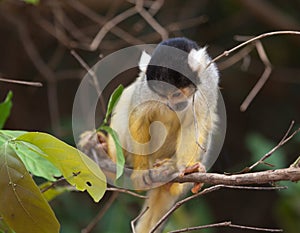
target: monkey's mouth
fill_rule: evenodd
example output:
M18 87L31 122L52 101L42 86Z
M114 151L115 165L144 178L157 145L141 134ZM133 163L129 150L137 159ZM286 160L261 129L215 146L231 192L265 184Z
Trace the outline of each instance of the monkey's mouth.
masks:
M169 103L166 105L168 106L170 110L175 111L180 111L184 110L187 106L188 102L186 101L182 101L184 102L180 102L173 105Z

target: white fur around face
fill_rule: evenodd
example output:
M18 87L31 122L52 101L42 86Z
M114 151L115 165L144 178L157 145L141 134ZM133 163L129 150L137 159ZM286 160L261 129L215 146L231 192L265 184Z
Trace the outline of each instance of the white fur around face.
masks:
M208 57L206 50L206 48L202 48L198 50L193 49L191 50L188 56L188 63L190 67L194 72L198 72L199 73L205 69L207 65L209 60Z
M147 52L143 51L139 62L139 67L140 71L145 72L146 72L147 67L150 61L151 57Z

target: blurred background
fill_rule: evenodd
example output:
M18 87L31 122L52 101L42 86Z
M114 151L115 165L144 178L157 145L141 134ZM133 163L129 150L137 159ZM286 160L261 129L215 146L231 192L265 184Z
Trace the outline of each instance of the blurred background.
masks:
M196 41L201 46L207 46L212 58L240 43L241 36L254 36L267 32L281 30L300 30L300 0L283 1L275 0L229 0L225 1L211 0L164 0L150 1L94 0L1 0L0 8L0 78L39 82L43 82L43 87L34 87L0 82L0 98L2 102L10 89L14 92L12 113L4 129L12 129L49 132L69 143L73 143L71 118L73 101L78 85L87 72L71 54L72 49L91 67L102 58L117 50L131 45L147 43L159 43L163 38L184 36ZM296 123L295 128L300 125L300 36L282 35L262 39L259 53L253 44L230 57L221 59L217 63L220 69L221 81L220 85L227 111L227 132L224 147L217 161L210 171L222 173L239 171L256 161L275 146L281 140L293 119ZM254 191L222 190L211 193L186 204L176 211L168 223L168 230L229 220L236 224L260 227L281 228L288 233L298 233L300 228L300 184L280 183L289 186L289 190L279 191ZM50 202L61 224L61 233L81 232L107 204L115 200L91 232L130 232L130 221L137 216L142 200L125 194L113 195L109 191L99 204L95 204L87 194L74 192L64 194ZM300 136L298 135L266 161L278 168L288 167L299 155ZM240 111L241 104L264 72L269 60L273 69L266 83L245 112ZM128 84L134 80L137 74L138 69L132 69L119 76L105 91L105 100L119 83ZM246 230L227 228L216 228L200 231L213 233L222 232L251 232ZM258 171L271 168L260 164ZM268 60L260 57L264 50ZM143 10L138 12L135 4ZM103 116L99 113L99 123Z

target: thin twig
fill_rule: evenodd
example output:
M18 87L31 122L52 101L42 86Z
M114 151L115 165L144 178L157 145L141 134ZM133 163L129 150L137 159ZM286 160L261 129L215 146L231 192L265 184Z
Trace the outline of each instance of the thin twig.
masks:
M43 193L53 188L59 184L60 183L66 181L66 178L62 177L53 182L48 186L41 190L41 193Z
M229 227L233 228L244 229L257 231L270 232L283 232L283 230L281 229L275 229L265 228L253 227L238 225L234 224L230 224Z
M171 208L156 224L150 231L150 233L153 233L168 217L177 209L182 205L187 202L198 197L212 192L223 188L236 189L242 189L261 190L270 190L279 189L276 187L257 187L243 186L223 185L215 185L208 188L207 188L200 192L195 194L175 203Z
M111 206L115 200L117 198L118 194L117 192L113 192L108 201L106 201L104 207L100 210L96 216L85 228L81 230L81 233L88 233L92 231L96 226L97 224L101 219L107 211Z
M153 1L150 7L149 6L148 12L153 16L160 10L164 3L164 0L155 0L157 1Z
M91 40L78 28L77 27L67 15L66 15L61 6L61 2L57 1L50 0L49 2L48 0L49 5L52 7L52 11L54 16L61 25L77 40L84 44Z
M126 189L117 188L111 187L110 187L105 190L115 192L125 193L139 198L146 199L149 197L142 195L141 195Z
M31 15L33 19L33 23L34 22L45 31L55 38L62 44L66 47L68 48L73 47L77 47L77 43L73 41L70 40L63 30L61 30L61 28L56 27L46 19L40 15L40 13L34 9L33 8Z
M143 4L143 0L137 0L136 3L135 9L156 32L160 34L162 40L164 40L168 38L168 31L156 21L150 13L144 9Z
M173 230L175 231L170 231L167 233L178 233L192 231L197 230L210 228L219 227L229 226L232 223L229 221L225 222L224 222L212 224L205 225L193 227L188 227L183 229Z
M40 82L35 82L27 81L15 80L13 79L0 77L0 81L3 82L18 84L32 86L37 87L41 87L44 85Z
M287 137L291 130L294 124L294 121L292 121L287 131L284 136L277 145L268 152L259 160L252 165L243 172L248 172L252 170L255 167L260 164L265 160L268 158L277 150L291 139L300 131L300 128L299 128L292 133L289 137Z
M281 229L277 229L263 228L246 226L234 224L233 225L231 221L226 221L228 222L224 222L218 223L205 225L193 227L190 227L167 232L170 233L179 233L193 231L210 228L219 227L228 227L242 229L252 230L256 231L271 232L283 232L283 230Z
M47 91L49 106L50 118L52 127L55 133L59 135L61 134L61 129L59 121L60 117L58 105L57 95L56 91L57 91L56 87L55 74L51 68L45 63L31 38L26 26L22 20L16 17L11 16L2 10L1 12L4 17L10 22L17 27L19 35L25 51L33 64L38 71L46 80L48 82Z
M75 0L66 0L67 4L74 9L83 15L84 15L90 19L98 24L103 25L105 25L106 21L106 18L103 17L98 14L79 1ZM121 39L132 45L141 44L144 42L136 38L127 32L120 28L115 25L114 27L110 29L111 34L112 33Z
M132 7L130 8L116 16L112 19L105 23L103 26L94 38L90 45L90 47L91 51L95 51L98 47L107 33L114 27L121 22L137 13L137 12L135 7Z
M253 46L251 45L249 45L247 46L236 53L224 61L219 63L218 62L218 66L219 70L224 70L238 62L246 56L253 50Z
M149 206L147 206L138 216L131 221L131 225L132 233L136 233L134 225L135 225L136 221L138 221L146 212L147 210L148 212Z
M256 84L255 85L250 92L243 102L240 107L240 109L242 112L246 111L248 107L258 93L262 88L266 82L269 78L271 74L272 70L272 66L268 58L261 42L260 41L256 41L255 44L257 50L260 58L264 65L265 65L265 69L263 73Z
M212 60L207 66L207 67L211 65L213 63L217 61L223 57L225 57L229 55L233 52L239 49L244 46L253 42L259 40L263 38L272 36L277 35L287 34L294 35L300 35L300 31L272 31L274 32L270 32L259 35L240 44L229 50L224 51L224 52L213 59Z
M101 94L101 88L96 75L95 73L88 65L80 56L75 50L71 50L70 52L71 54L80 64L88 73L92 78L92 80L94 84L96 90L99 96L100 100L101 109L103 114L105 114L106 110L105 109L105 102L103 96Z

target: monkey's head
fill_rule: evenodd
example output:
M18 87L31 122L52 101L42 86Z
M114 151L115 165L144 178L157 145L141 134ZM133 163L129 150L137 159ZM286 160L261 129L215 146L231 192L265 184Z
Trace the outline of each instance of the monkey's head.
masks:
M191 101L193 94L197 91L197 86L200 82L198 70L193 67L189 58L191 51L198 51L199 47L195 42L185 38L173 38L162 42L157 46L153 53L145 71L147 81L149 88L163 99L171 110L177 111L181 111L185 109Z

